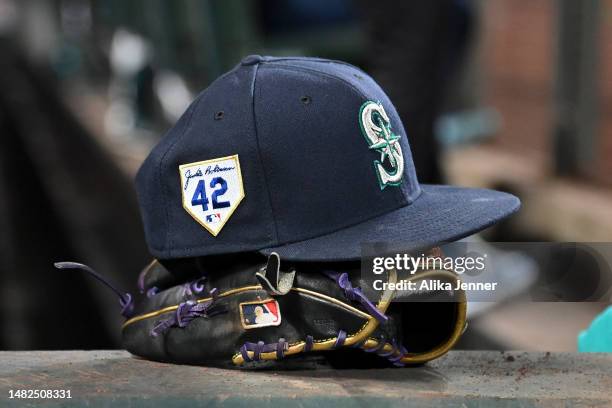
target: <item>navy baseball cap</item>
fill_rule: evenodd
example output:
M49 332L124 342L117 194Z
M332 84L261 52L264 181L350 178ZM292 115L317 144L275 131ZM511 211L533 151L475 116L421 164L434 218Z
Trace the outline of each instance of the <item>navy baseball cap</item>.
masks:
M355 260L361 257L361 244L369 242L401 243L405 248L420 248L458 239L488 227L517 210L521 203L515 196L497 191L437 185L420 185L417 179L407 136L396 110L382 89L366 73L347 63L315 58L249 56L200 93L183 115L152 151L137 173L136 184L148 246L154 256L165 259L254 251L279 253L282 259L320 261Z

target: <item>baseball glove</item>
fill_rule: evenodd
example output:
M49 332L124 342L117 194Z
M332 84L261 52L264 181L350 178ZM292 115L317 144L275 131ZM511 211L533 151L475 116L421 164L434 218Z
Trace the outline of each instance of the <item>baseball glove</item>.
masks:
M138 285L142 296L135 300L129 295L114 289L119 296L123 314L127 319L121 328L124 347L133 354L155 361L225 367L255 367L273 365L280 360L300 360L308 356L341 355L362 356L364 361L375 356L384 357L384 363L399 366L423 363L440 356L449 350L459 338L466 325L466 304L464 292L455 290L428 290L407 294L396 290L393 285L401 279L417 282L428 279L449 283L454 289L457 276L449 270L421 270L412 275L400 276L396 270L388 270L380 276L385 288L369 299L359 287L370 283L362 279L359 262L345 263L282 264L276 253L266 259L257 254L239 255L184 259L161 263L155 260L139 274ZM59 268L78 268L87 270L100 280L107 282L87 266L68 262L55 264Z

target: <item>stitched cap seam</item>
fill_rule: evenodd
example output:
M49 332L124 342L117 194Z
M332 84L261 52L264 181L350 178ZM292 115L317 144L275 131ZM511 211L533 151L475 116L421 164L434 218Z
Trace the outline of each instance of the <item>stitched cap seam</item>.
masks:
M273 240L278 244L279 240L278 229L271 193L269 186L266 169L262 157L258 133L258 128L255 108L257 75L258 74L259 64L256 64L254 70L251 92L252 101L251 108L252 106L253 124L257 155L263 174L263 182L265 190L266 190L271 213L274 231L274 235Z

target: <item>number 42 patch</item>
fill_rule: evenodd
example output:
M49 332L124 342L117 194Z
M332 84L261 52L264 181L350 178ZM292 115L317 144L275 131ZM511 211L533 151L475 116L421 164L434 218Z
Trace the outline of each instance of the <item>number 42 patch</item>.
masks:
M181 182L182 198L183 207L195 220L214 236L218 234L244 197L244 191L238 155L179 165L179 169Z

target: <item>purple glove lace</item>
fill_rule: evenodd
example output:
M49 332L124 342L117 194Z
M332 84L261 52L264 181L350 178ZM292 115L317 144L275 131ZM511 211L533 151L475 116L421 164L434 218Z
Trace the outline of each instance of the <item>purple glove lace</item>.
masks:
M354 346L362 349L366 352L371 353L375 353L379 356L387 359L395 366L402 367L405 365L400 361L408 352L403 345L398 345L396 339L391 339L391 343L387 343L384 336L381 336L378 340L378 345L372 348L364 348L363 345L365 341ZM390 344L392 347L392 351L384 352L383 350L386 344Z
M201 293L205 288L206 277L201 277L191 282L187 283L183 285L184 296L189 297L196 295ZM211 296L214 296L211 290Z
M267 344L262 341L255 343L246 341L240 349L240 352L245 362L260 361L262 353L276 352L276 359L283 359L288 348L288 344L284 338L280 338L277 343L269 343ZM371 353L375 353L379 356L385 358L396 367L403 367L405 364L400 361L408 352L403 346L397 344L395 338L388 344L383 335L381 338L377 339L378 345L371 348L363 348L365 341L353 345L354 348L360 348L366 352ZM337 334L337 338L333 348L339 348L345 343L347 333L341 329ZM304 352L308 352L312 350L314 343L313 336L307 335L304 347ZM391 351L383 351L386 344L393 346ZM253 352L253 356L249 356L249 352Z
M205 289L205 285L206 277L202 277L190 282L183 285L183 296L189 298L199 294ZM156 295L160 292L159 288L154 286L148 289L146 293L147 298L150 298ZM144 288L142 288L140 293L144 293Z
M284 356L284 352L288 350L288 344L284 338L280 338L277 343L272 343L266 344L262 341L255 343L249 342L245 342L241 348L240 347L240 352L245 362L257 361L260 360L261 353L276 352L276 358L281 360ZM250 351L254 353L253 357L249 357L248 351Z
M184 284L184 297L190 297L199 294L205 289L205 285L206 277L203 276L191 282ZM145 276L149 269L150 268L145 268L139 275L137 283L138 284L138 288L141 294L146 294L147 298L151 298L160 292L159 288L155 286L152 287L147 290L145 288Z
M149 298L153 297L154 296L158 293L159 293L159 288L158 288L154 286L154 287L149 288L146 292L146 297Z
M88 266L80 263L72 262L57 262L53 265L58 269L77 269L85 271L109 288L119 297L119 302L121 306L121 315L127 318L132 317L134 306L134 300L130 293L120 291L107 279Z
M156 337L163 333L171 327L175 327L184 328L193 320L200 317L208 318L227 311L216 304L218 297L218 290L215 288L210 291L212 298L204 302L198 303L195 299L190 299L179 304L175 313L168 318L157 322L150 332L151 336Z
M335 280L343 291L347 299L360 303L367 311L371 315L377 319L380 323L384 323L389 319L382 312L378 310L374 304L365 296L359 287L353 287L346 272L343 273L331 271L324 271L323 273L332 279Z

